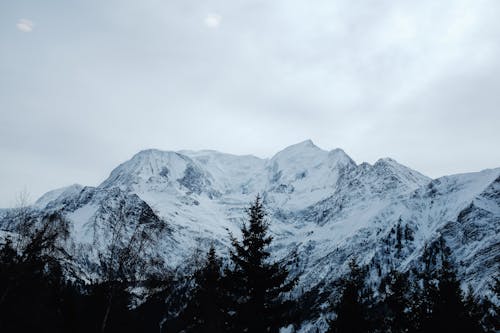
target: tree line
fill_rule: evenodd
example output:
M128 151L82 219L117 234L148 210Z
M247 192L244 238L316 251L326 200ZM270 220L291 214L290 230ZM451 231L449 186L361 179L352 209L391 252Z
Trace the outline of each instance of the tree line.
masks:
M257 198L247 210L248 220L241 228L241 238L229 234L230 243L229 260L223 261L212 245L201 261L196 263L189 274L167 271L159 258L145 258L141 255L150 239L145 229L156 227L145 223L137 225L126 236L121 225L115 225L106 251L99 256L99 278L94 280L82 279L79 272L72 271L71 255L66 252L65 243L69 236L69 224L61 215L54 213L40 219L32 217L25 211L20 211L10 227L6 229L0 249L0 332L246 332L250 333L277 332L286 326L290 332L298 328L304 319L313 319L308 303L292 295L299 280L290 270L297 259L293 253L284 260L274 260L270 251L272 239L261 198ZM354 256L349 262L349 271L346 276L332 283L335 291L321 311L326 321L326 331L340 333L391 332L493 332L500 329L498 315L500 310L495 302L474 296L473 290L463 293L446 244L441 241L425 250L420 268L405 272L393 270L381 278L376 289L370 284L367 266L361 266ZM500 286L498 277L490 288L498 301Z
M440 269L420 272L400 272L392 269L381 281L377 290L373 290L367 282L367 267L361 267L353 258L349 263L349 273L338 282L340 289L338 299L332 303L332 309L335 314L334 318L330 320L328 332L333 333L350 332L354 333L371 332L407 332L411 333L428 332L461 332L466 333L497 332L500 327L498 306L486 298L475 297L471 286L466 294L462 290L452 263L443 254ZM495 284L491 286L498 298L500 284L497 278ZM444 248L446 253L449 248Z

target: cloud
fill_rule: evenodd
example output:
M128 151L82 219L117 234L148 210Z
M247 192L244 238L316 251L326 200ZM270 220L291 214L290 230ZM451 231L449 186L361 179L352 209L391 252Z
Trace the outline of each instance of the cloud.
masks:
M18 30L22 31L23 32L30 32L32 31L34 27L34 23L31 21L27 19L20 19L16 25Z
M209 149L268 157L289 144L309 138L325 149L341 147L358 162L373 162L382 156L391 156L402 163L433 177L500 166L500 131L494 129L500 121L500 95L495 90L500 84L500 22L497 18L500 6L499 0L467 1L400 1L380 0L375 2L318 0L313 7L302 1L210 1L203 7L196 1L149 1L114 0L101 2L97 12L94 1L81 1L77 7L69 1L33 1L28 14L23 1L12 1L10 12L19 13L10 24L13 32L18 18L21 32L27 26L39 33L38 20L34 27L20 18L36 20L43 16L44 30L50 21L67 28L38 36L36 42L26 43L25 38L9 38L11 32L0 28L1 46L10 52L0 52L0 72L17 74L0 76L0 157L10 163L0 163L0 207L10 204L11 198L26 184L35 198L47 190L74 182L94 185L100 183L111 169L141 149L153 147L168 150L191 149ZM0 10L0 21L8 20L6 11Z
M212 13L206 16L204 21L207 27L212 28L216 28L220 25L222 18L222 16L218 14Z

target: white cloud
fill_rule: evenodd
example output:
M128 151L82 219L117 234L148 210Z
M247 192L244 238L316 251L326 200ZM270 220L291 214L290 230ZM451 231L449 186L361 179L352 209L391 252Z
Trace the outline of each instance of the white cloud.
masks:
M32 21L25 19L20 19L16 25L18 30L22 31L23 32L30 32L33 30L34 24Z
M218 14L212 13L206 16L204 21L207 27L212 28L216 28L220 25L222 18L222 16Z

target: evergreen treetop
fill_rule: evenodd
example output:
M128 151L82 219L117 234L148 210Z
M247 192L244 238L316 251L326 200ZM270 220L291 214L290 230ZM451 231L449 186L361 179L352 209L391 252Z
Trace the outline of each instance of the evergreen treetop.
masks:
M269 248L273 238L269 233L269 224L265 219L266 215L261 198L257 196L254 202L247 211L248 217L248 224L244 223L241 229L242 236L241 242L231 235L232 248L230 255L233 264L232 268L227 270L227 275L226 279L232 287L233 302L232 307L234 313L232 330L260 333L265 332L278 332L279 328L287 325L289 320L287 316L291 308L291 302L284 299L285 294L291 291L298 280L290 278L288 269L280 262L271 260Z

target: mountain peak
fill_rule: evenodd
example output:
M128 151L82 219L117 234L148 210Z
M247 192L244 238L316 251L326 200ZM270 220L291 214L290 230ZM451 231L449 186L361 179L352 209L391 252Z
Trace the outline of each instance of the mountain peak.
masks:
M178 152L150 149L141 151L115 169L107 180L99 187L84 187L76 185L49 192L36 202L30 216L41 218L57 212L68 222L68 241L63 244L72 257L70 269L83 277L92 276L100 264L99 255L107 253L111 235L117 227L123 228L126 238L135 226L147 225L145 236L152 240L151 247L140 253L140 259L161 258L172 272L182 272L189 267L189 259L195 250L214 244L221 255L227 255L231 242L227 234L238 232L248 204L258 192L262 194L278 260L295 251L300 259L297 269L300 286L295 299L299 301L330 282L341 279L348 256L356 255L362 265L367 264L369 276L384 276L395 268L405 273L421 267L421 257L427 247L432 248L445 239L459 265L457 271L461 280L472 284L479 294L498 270L498 232L500 225L500 168L480 172L442 177L433 181L389 158L379 159L373 166L367 163L356 165L342 149L321 150L310 139L285 148L271 159L232 155L211 151ZM9 236L11 225L10 211L0 211L0 237ZM306 312L310 319L300 331L320 329L322 315ZM307 298L312 307L319 308L324 301L324 297ZM399 227L405 228L401 248L394 246L399 238L395 230ZM334 291L326 290L324 296L333 297Z
M299 149L297 148L312 149L316 149L320 150L322 149L315 145L311 139L306 139L308 140L305 140L287 147L285 150L290 148Z
M148 155L162 152L164 152L158 149L153 148L149 148L147 149L141 150L134 155L135 156Z
M84 188L82 185L78 184L74 184L72 185L53 190L46 193L39 198L34 204L34 206L40 208L44 208L49 203L52 201L57 199L57 198L71 195L72 193L76 193L80 191Z
M431 181L430 178L422 174L399 163L395 160L391 158L381 158L375 162L373 166L379 175L385 174L386 175L390 174L398 177L398 179L408 185L408 187L414 189L427 183Z
M356 166L356 164L349 155L345 153L345 151L339 148L338 148L331 150L328 154L330 161L336 161L336 163L340 163L340 164Z
M298 145L302 146L317 147L313 142L311 139L307 139L305 140L300 142L294 145L300 146Z
M188 157L172 151L164 151L156 149L148 149L137 152L131 159L124 162L114 169L109 176L99 187L117 187L128 188L135 184L146 182L152 177L164 177L161 179L165 180L170 177L176 179L182 177L184 171L190 160Z
M178 153L173 151L168 151L157 149L151 148L153 149L145 149L138 152L134 155L133 156L130 160L153 159L157 159L163 157L171 155L178 155Z
M309 139L287 147L274 155L270 160L288 160L292 158L297 157L302 159L306 158L311 157L311 153L313 155L326 153L327 152L318 147Z
M385 158L381 158L376 161L376 163L386 163L393 164L395 163L400 164L397 161L389 157L383 157Z

